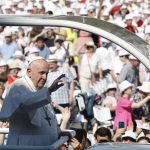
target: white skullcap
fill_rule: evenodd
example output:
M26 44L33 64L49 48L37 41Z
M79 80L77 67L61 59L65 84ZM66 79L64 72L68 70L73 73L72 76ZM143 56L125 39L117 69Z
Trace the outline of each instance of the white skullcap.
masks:
M29 56L29 61L28 66L33 62L37 60L45 60L43 57L39 56L31 56L30 58Z

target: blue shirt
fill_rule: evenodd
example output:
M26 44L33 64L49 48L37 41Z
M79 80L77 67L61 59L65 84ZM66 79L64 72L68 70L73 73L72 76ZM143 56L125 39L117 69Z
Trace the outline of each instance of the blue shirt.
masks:
M8 60L12 57L16 50L17 51L19 48L16 42L14 41L8 44L6 43L1 46L0 47L0 52L5 60L7 61Z

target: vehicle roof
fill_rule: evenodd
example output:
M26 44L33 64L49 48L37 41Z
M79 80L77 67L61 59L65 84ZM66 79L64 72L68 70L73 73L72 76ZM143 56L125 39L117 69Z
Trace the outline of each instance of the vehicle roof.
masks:
M123 143L119 142L121 143L103 143L95 144L95 145L88 148L87 150L113 150L111 149L118 150L130 150L128 149L135 150L143 150L150 149L150 144L146 144L132 143Z

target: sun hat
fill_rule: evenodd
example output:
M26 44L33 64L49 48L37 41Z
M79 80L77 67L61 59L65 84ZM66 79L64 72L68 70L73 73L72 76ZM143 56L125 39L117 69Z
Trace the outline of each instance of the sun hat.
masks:
M144 81L142 85L143 86L138 86L137 89L141 91L146 93L150 93L150 82L146 81Z
M122 81L119 85L119 87L120 93L121 93L130 87L133 87L133 84L132 84L126 80Z
M130 130L125 131L125 133L126 134L122 135L122 139L128 137L132 138L132 139L136 140L137 136L138 135L134 132Z
M56 55L50 55L47 60L47 62L57 62L57 58Z
M95 6L91 4L92 5L87 6L87 11L94 10L97 8Z
M24 56L22 52L23 51L18 50L14 52L16 53L13 54L13 57L23 57Z
M9 69L21 69L19 63L18 63L15 61L11 61L11 63L8 63Z
M4 59L0 59L0 67L5 66L9 65L7 63Z
M143 123L140 128L142 129L149 130L150 130L150 125L147 123Z
M119 51L118 57L119 55L119 57L124 56L129 56L130 55L129 52L128 52L123 49L122 49L120 50Z
M139 60L137 58L132 55L130 55L129 58L131 60Z
M29 54L35 53L39 53L40 52L38 48L34 47L33 47L29 49Z
M117 87L114 83L110 83L109 85L108 83L107 91L111 89L116 89Z
M12 32L9 30L5 30L4 33L4 37L7 37L12 36Z

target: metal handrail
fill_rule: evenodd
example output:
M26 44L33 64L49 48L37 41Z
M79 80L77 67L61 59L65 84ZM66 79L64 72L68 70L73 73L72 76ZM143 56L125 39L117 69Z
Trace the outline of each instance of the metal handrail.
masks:
M75 135L75 131L73 130L64 130L61 135L59 139L54 143L52 145L42 146L33 146L17 145L2 145L0 146L0 150L55 150L59 148L59 147L70 139L74 137ZM3 130L2 129L3 134L4 132L7 133L9 133L5 129L5 131Z
M56 150L57 149L63 144L67 141L69 140L69 136L62 136L59 140L54 143L54 144L46 146L29 146L15 145L10 145L0 146L0 150Z

